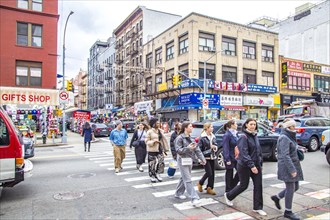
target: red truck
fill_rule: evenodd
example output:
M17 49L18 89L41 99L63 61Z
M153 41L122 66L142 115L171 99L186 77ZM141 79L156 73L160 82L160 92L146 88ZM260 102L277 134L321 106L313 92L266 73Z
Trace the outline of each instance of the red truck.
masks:
M28 161L24 161L24 147L23 143L22 138L18 130L14 125L12 121L2 107L0 107L0 187L12 187L20 182L24 180L24 167L26 162L30 167L31 163Z

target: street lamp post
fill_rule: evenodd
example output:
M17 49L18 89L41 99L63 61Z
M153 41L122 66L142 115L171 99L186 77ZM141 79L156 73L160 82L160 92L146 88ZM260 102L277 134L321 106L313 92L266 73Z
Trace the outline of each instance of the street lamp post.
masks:
M63 40L63 59L62 63L63 67L62 72L63 70L63 77L62 88L64 91L65 87L65 55L65 41L66 29L68 21L70 17L74 12L72 11L71 10L66 20L64 31ZM67 143L67 137L65 133L65 104L63 104L63 110L62 115L63 119L62 128L62 143Z

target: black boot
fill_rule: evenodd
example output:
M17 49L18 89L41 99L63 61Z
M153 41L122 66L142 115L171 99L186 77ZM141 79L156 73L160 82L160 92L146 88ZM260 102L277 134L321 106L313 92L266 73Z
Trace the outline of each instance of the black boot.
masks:
M284 217L287 218L289 218L291 220L300 220L300 217L291 211L285 211L284 213Z
M270 197L272 198L271 199L274 201L275 205L277 208L278 209L280 210L281 209L280 202L279 203L280 199L275 195L274 195Z

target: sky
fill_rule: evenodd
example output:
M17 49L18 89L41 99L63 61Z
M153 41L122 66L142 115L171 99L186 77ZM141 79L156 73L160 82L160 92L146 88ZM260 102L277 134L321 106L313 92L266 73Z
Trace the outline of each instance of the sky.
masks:
M111 36L114 29L118 27L123 20L134 10L139 6L144 6L151 9L179 15L184 17L193 12L195 12L213 17L238 23L246 24L262 16L266 16L281 20L294 15L296 7L309 2L314 3L321 2L318 0L312 0L308 1L302 0L283 0L271 1L267 0L251 1L243 1L233 0L229 1L219 0L208 1L204 0L165 1L165 0L134 1L94 0L58 0L58 13L60 16L58 23L58 64L57 73L62 75L62 61L63 35L65 22L71 10L75 13L70 16L67 26L65 41L66 52L65 61L65 73L66 77L72 78L77 75L80 69L87 70L87 60L89 56L89 50L94 43L98 40L105 41Z

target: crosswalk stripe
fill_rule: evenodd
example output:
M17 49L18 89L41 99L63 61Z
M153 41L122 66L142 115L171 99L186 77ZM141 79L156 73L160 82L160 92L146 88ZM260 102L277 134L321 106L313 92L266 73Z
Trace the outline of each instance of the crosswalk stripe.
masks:
M136 168L136 165L125 166L124 162L123 164L122 164L124 169L127 169ZM116 169L113 167L109 168L106 168L111 171ZM148 165L149 164L143 164L142 167L146 168ZM168 165L168 162L165 162L165 165Z
M323 199L330 198L330 188L326 189L320 190L314 192L310 192L305 194L307 196L318 199Z
M92 161L95 160L100 160L109 159L113 159L113 157L108 157L110 156L106 157L100 157L94 158L90 158L88 159Z
M237 219L242 220L249 219L253 219L252 217L247 215L247 214L240 212L236 212L232 213L229 214L223 215L217 217L206 219L209 220L228 220Z
M319 220L326 219L330 219L330 212L326 212L328 213L325 213L318 215L308 218L304 219L307 220Z
M274 187L282 189L286 188L285 183L281 183L277 184L269 185L272 187ZM310 183L306 181L299 181L299 185L303 185L308 184Z
M188 202L173 204L173 206L179 210L186 210L196 208L198 207L193 206L190 201ZM203 206L213 204L219 203L219 202L211 198L202 198L204 199L200 199L200 203L201 202L199 206Z
M175 184L176 184L180 181L178 180L173 180L169 181L163 182L154 183L142 184L138 185L134 185L133 187L138 189L145 188L160 186ZM194 181L199 179L202 177L191 177L191 181Z

